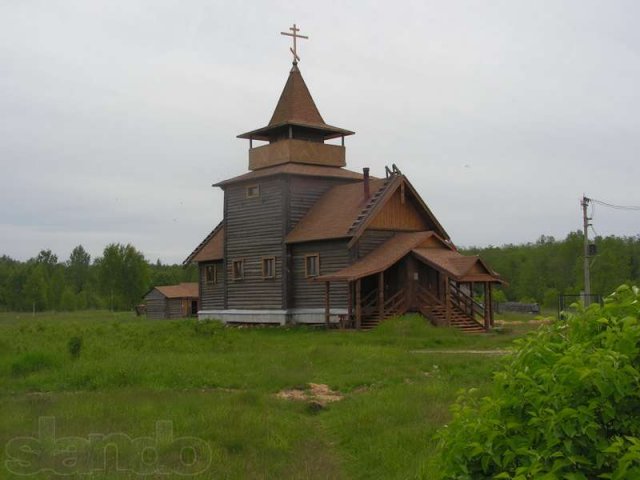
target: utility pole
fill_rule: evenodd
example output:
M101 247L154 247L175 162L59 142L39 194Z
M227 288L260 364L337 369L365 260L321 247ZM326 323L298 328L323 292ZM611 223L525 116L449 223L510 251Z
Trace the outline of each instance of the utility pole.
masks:
M584 247L584 296L583 300L585 308L589 305L590 301L591 288L590 283L589 245L588 234L589 221L591 220L587 214L587 209L590 199L584 195L581 202L583 213L583 225Z

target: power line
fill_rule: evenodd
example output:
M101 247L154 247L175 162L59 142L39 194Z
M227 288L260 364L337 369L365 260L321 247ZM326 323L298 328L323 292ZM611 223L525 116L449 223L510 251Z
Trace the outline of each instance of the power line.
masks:
M640 206L632 206L618 205L612 204L599 200L592 198L587 199L592 202L596 203L600 205L614 209L620 210L635 211L640 211Z

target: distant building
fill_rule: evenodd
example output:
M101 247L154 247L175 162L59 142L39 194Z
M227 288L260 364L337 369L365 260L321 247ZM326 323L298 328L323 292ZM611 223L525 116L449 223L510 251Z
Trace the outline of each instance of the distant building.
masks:
M460 255L451 241L448 234L409 181L395 166L386 169L384 178L370 177L368 169L360 173L346 169L344 138L355 132L329 125L322 119L295 61L271 119L267 126L239 135L250 142L248 173L216 183L224 192L223 219L184 262L199 264L200 319L214 318L233 323L306 323L339 322L358 328L370 328L386 317L410 311L420 312L436 324L450 324L472 331L487 329L492 324L491 286L502 281L480 258ZM486 300L481 306L468 294L473 291L483 292ZM339 139L337 143L324 143L331 139Z
M179 318L197 315L199 308L199 292L198 283L181 283L177 285L163 286L158 286L149 291L145 296L146 312L148 318L153 319L158 319Z

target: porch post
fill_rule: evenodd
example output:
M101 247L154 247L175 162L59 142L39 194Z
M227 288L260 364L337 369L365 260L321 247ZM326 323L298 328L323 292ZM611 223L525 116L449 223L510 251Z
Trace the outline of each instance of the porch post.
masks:
M484 298L484 326L485 330L489 330L491 326L491 318L490 320L491 312L490 314L491 309L490 305L491 301L490 296L490 286L489 282L483 282Z
M494 321L493 302L493 298L492 289L493 285L492 283L488 283L489 308L489 311L490 325L492 329L494 326Z
M353 314L353 282L349 281L348 284L348 306L347 321L347 325L351 325L352 318Z
M325 284L325 322L328 328L330 325L330 282L326 281Z
M357 279L355 289L356 287L356 293L355 291L356 297L356 327L359 331L361 328L362 311L361 298L361 279Z
M450 327L451 319L451 301L450 286L449 277L445 275L444 278L445 283L444 287L445 293L445 305L446 325Z
M382 321L384 317L384 272L380 272L378 275L378 308L380 321Z
M469 312L472 319L475 319L474 308L474 282L470 282L469 284L469 288L470 304L469 306L470 312Z

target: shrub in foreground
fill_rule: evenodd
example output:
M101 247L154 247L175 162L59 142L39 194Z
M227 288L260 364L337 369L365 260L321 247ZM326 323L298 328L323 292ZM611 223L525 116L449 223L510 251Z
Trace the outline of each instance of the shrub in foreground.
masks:
M490 397L479 398L473 391L464 392L453 406L453 421L439 433L441 473L444 479L568 479L640 479L640 289L623 285L605 300L604 306L592 305L572 316L565 322L555 322L520 340L496 377Z

